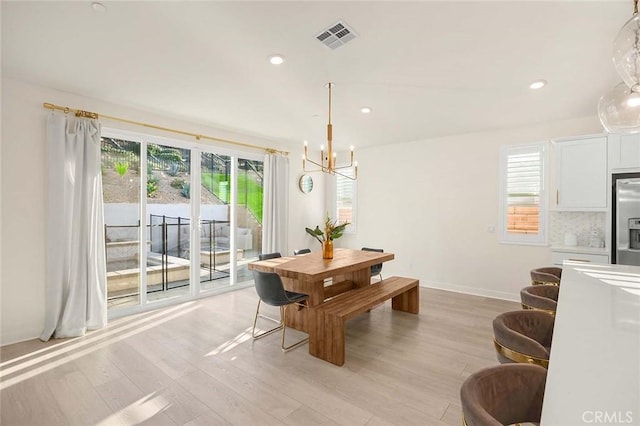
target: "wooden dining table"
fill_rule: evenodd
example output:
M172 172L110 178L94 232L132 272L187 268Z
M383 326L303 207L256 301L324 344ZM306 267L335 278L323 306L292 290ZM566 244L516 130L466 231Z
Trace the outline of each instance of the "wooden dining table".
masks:
M330 298L353 289L368 286L371 281L370 269L372 265L383 263L394 259L394 253L356 250L344 248L335 248L333 259L323 259L322 251L316 251L308 254L288 257L283 257L248 263L249 270L277 273L282 279L286 290L302 293L309 295L308 302L308 308L313 309L323 303ZM286 316L286 325L308 333L307 310L289 305Z

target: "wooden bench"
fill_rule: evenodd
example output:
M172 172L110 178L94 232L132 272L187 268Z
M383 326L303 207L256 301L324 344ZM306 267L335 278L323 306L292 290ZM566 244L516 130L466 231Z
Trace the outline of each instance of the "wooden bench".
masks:
M419 310L419 280L412 278L396 277L394 276L362 288L358 288L337 296L322 304L309 310L309 352L315 356L342 367L345 361L345 321L367 311L389 299L392 299L392 309L417 314Z

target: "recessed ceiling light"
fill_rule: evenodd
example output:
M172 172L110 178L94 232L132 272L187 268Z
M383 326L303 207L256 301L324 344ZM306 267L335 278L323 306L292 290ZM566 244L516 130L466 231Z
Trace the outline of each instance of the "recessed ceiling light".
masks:
M278 54L274 54L274 55L269 56L269 60L271 64L275 65L279 65L283 63L285 59L284 60L284 56Z
M97 2L93 2L92 5L93 10L97 12L104 12L106 11L106 7L101 3Z
M361 113L366 114L368 114L372 112L372 110L371 108L367 106L364 106L360 108Z
M529 87L534 90L540 89L546 86L547 82L546 80L540 79L538 80L536 80L531 83L530 83Z

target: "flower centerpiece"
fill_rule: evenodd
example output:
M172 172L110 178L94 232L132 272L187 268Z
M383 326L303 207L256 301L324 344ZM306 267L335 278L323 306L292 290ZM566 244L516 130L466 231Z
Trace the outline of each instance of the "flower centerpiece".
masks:
M333 259L333 240L340 238L343 234L346 227L349 223L345 222L339 225L337 220L331 220L327 212L324 223L324 230L321 230L317 225L315 229L305 228L306 232L312 236L322 244L323 250L323 258L328 259Z

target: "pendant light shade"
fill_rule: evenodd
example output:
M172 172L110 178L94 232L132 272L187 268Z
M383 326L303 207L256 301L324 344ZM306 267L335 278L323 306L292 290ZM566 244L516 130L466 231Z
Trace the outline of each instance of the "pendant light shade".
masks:
M608 133L623 134L640 133L640 20L638 12L638 0L633 0L634 10L632 18L628 20L619 32L614 41L613 50L613 60L616 70L623 81L612 90L601 97L598 103L598 115L602 125Z
M640 133L640 93L633 91L623 82L614 87L614 89L601 97L598 103L598 115L603 126L607 132L617 134L623 134Z
M614 46L613 59L616 70L626 84L635 91L640 91L640 16L634 15L621 29L614 41Z

